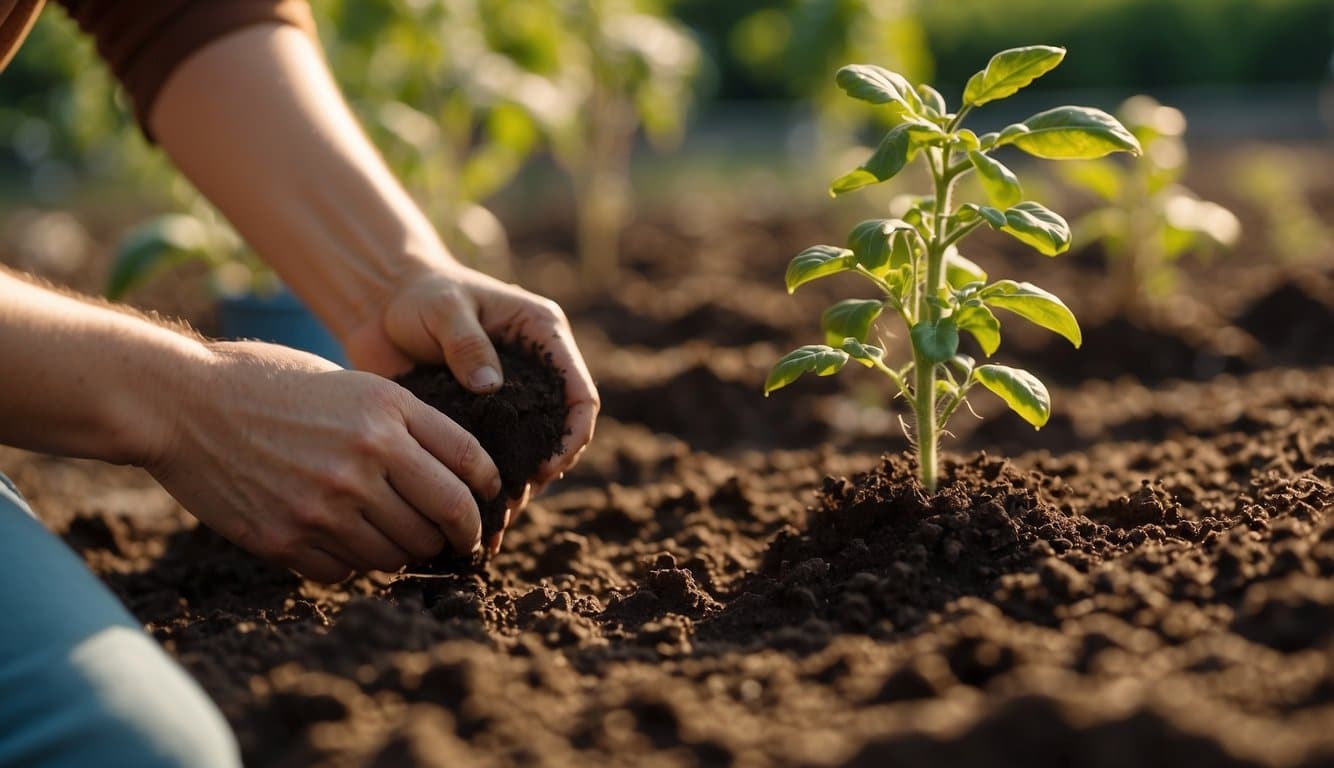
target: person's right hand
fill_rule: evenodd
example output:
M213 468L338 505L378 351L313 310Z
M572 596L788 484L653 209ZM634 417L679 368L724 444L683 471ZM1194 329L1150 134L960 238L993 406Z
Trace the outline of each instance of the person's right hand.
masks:
M437 555L447 544L464 554L480 547L481 519L469 487L488 499L500 492L501 480L493 462L469 432L398 385L374 374L344 370L322 358L274 345L241 342L209 344L206 362L182 374L185 383L178 392L164 393L175 413L147 469L189 512L239 546L318 581L338 582L354 571L390 570Z

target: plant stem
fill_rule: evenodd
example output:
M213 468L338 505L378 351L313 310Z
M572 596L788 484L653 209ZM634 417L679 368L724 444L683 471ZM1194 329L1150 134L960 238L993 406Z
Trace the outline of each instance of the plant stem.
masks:
M916 433L920 480L928 492L935 492L938 482L938 457L939 427L937 423L935 363L915 349L915 405ZM940 319L940 308L932 301L942 288L943 259L946 248L946 219L949 214L951 193L954 179L949 174L950 149L946 147L940 150L939 166L932 168L935 191L935 207L932 237L927 245L927 272L925 289L920 299L918 316L922 321L935 322Z
M938 465L937 456L938 433L935 412L935 365L919 353L915 353L916 360L915 377L915 401L914 414L916 422L916 437L920 480L929 493L936 490Z

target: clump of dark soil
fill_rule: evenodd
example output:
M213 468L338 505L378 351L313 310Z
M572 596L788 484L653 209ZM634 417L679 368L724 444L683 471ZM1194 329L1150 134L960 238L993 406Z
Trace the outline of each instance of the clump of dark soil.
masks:
M493 500L474 495L482 514L483 541L503 528L506 509L506 497L517 498L545 460L559 452L568 414L563 375L552 366L550 355L537 346L517 342L498 344L496 348L503 368L504 382L499 391L480 396L464 388L445 365L420 366L395 380L426 403L440 410L475 436L496 464L503 482L503 492Z

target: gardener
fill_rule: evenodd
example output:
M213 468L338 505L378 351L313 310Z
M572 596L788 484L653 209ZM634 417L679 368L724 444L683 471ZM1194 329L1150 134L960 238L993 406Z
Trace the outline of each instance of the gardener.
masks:
M143 128L337 335L360 373L301 352L261 343L213 343L124 309L55 291L16 274L0 273L0 444L145 467L190 512L238 545L319 581L337 582L355 571L394 569L450 548L467 553L480 546L480 519L469 488L490 497L501 488L496 468L471 435L387 379L419 361L443 361L474 392L493 391L502 381L491 337L516 333L544 343L566 375L571 411L564 451L534 479L540 485L564 472L590 438L599 401L564 317L556 304L458 265L360 130L322 60L306 4L292 0L63 0L127 90ZM0 494L0 766L221 766L238 764L235 740L211 702L65 546L38 524L7 480ZM0 0L0 67L7 63L40 9L43 0Z

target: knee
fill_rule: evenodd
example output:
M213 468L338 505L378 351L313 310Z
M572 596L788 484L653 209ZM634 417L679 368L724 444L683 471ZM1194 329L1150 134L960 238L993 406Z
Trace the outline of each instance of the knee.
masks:
M87 698L82 728L88 738L83 741L84 753L103 766L139 766L169 768L237 768L241 763L235 738L222 715L200 687L145 634L118 627L90 640L76 651L73 660L93 694Z

